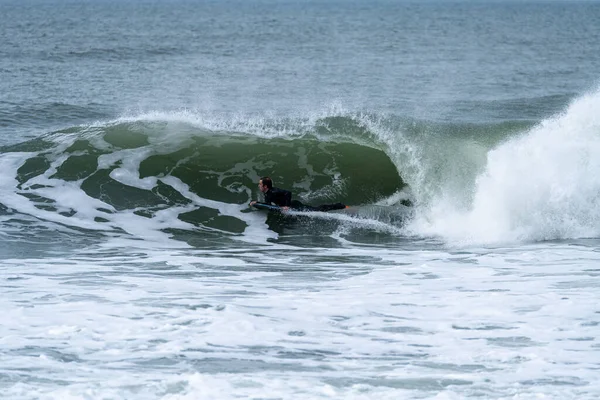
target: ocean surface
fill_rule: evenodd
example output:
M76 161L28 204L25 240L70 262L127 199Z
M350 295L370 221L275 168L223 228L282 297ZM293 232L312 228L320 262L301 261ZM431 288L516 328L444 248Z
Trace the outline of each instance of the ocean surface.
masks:
M600 391L600 1L189 0L0 0L0 398L22 400L395 399L599 399ZM307 204L345 202L352 212L276 214L250 209L247 204L258 197L257 179L266 175Z

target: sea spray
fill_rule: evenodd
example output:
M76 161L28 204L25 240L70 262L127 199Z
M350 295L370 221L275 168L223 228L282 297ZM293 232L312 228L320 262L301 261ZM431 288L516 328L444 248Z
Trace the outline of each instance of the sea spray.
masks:
M464 187L464 192L473 191L473 201L466 211L458 205L464 194L456 192L443 192L413 223L411 229L421 234L441 236L454 243L487 243L593 237L600 233L600 122L600 92L596 91L576 99L563 113L545 120L515 138L508 140L489 152L485 169L477 178L472 188Z

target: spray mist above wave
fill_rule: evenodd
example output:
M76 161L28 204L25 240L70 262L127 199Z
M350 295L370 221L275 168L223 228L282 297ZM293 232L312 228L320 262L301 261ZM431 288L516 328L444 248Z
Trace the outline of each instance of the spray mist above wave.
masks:
M469 207L464 207L464 195L460 192L446 192L437 197L415 222L412 227L417 233L439 235L450 241L458 243L487 243L591 237L598 237L600 233L600 132L600 90L578 98L561 114L543 121L518 137L507 141L489 152L485 169L477 178L472 188L466 187L462 191L471 193Z

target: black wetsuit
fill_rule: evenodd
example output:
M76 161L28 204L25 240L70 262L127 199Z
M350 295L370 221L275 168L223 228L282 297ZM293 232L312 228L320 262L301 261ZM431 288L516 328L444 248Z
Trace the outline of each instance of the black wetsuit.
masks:
M306 205L297 200L291 201L291 193L292 192L274 187L265 193L265 203L270 204L274 204L280 207L286 206L299 211L328 211L340 209L344 209L346 207L343 203L328 204L317 206L312 206Z
M273 187L267 191L264 195L265 203L270 204L274 204L280 207L284 207L285 206L290 207L292 202L291 199L291 192L286 190L281 189Z

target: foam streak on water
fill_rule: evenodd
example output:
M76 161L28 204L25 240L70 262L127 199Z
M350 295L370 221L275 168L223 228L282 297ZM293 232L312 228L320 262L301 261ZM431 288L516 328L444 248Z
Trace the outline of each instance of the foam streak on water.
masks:
M597 339L600 316L596 301L598 288L598 254L587 247L556 244L458 253L357 248L294 250L275 246L270 250L241 249L206 252L190 251L141 251L132 249L129 257L98 253L65 258L3 260L1 265L4 321L0 329L2 348L2 385L11 399L127 398L132 399L283 398L415 398L457 399L461 398L590 399L600 395L597 375L600 346Z

